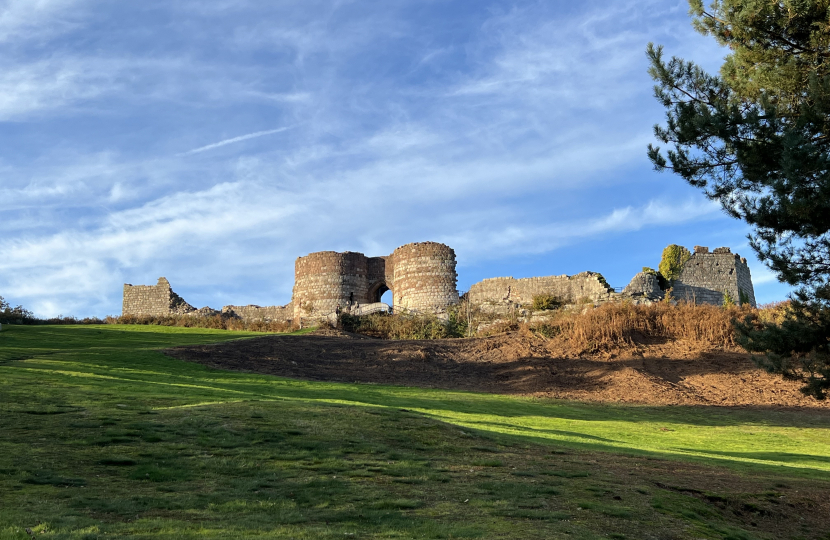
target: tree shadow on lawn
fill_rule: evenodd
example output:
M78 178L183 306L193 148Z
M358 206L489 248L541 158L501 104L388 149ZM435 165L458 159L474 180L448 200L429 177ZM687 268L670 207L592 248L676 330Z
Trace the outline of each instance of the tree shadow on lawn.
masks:
M704 454L715 456L734 457L739 458L782 463L814 462L817 464L830 464L830 456L824 455L817 455L781 452L747 452L706 450L687 448L679 448L679 450Z
M680 424L693 426L724 427L751 425L769 427L830 428L830 410L785 408L774 406L650 405L586 402L402 386L300 380L264 374L245 373L214 368L171 358L157 352L139 351L113 362L107 355L85 355L85 359L72 353L50 356L50 362L66 361L91 381L99 376L120 385L129 393L133 385L147 385L157 387L156 396L190 403L204 401L297 399L309 401L336 401L373 406L445 411L462 414L485 414L504 418L535 417L568 420L635 423ZM35 363L27 362L26 368L41 369ZM146 398L146 390L135 395L141 398ZM12 370L18 365L11 363L4 367ZM53 366L43 366L47 373Z

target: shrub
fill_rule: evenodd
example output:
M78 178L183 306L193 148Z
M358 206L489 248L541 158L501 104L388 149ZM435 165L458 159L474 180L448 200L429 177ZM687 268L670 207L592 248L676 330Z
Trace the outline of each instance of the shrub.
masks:
M728 290L724 290L723 297L723 302L722 306L727 308L732 307L736 305L734 300Z
M791 301L781 301L779 302L774 302L760 306L757 311L757 317L759 322L779 325L790 316L792 309Z
M152 325L176 327L201 328L240 331L247 331L281 333L289 332L293 329L291 322L257 320L245 321L237 317L221 314L209 316L189 315L150 316L125 315L118 317L107 317L104 322L108 324L125 324Z
M691 252L686 248L675 244L671 244L664 249L659 267L659 272L668 283L678 278L684 264L688 261L691 256Z
M558 308L562 305L562 301L554 295L549 293L544 293L533 296L531 308L536 311L551 310Z
M455 337L469 337L472 331L472 323L475 318L480 315L480 310L476 307L472 306L468 299L462 299L461 303L449 307L448 312L448 320L447 322L449 335Z
M613 289L612 288L604 277L601 273L593 273L593 275L597 277L598 281L604 286L609 289Z
M410 340L437 339L455 337L462 337L464 333L458 333L458 328L453 326L449 321L440 320L437 316L429 314L399 314L391 315L383 313L378 313L362 316L355 316L343 313L339 318L339 325L343 330L384 339Z

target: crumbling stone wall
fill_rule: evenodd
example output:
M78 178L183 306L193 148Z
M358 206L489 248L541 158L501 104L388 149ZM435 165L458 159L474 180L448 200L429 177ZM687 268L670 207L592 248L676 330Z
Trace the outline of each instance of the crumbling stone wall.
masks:
M225 306L221 312L247 320L292 321L299 324L327 318L338 309L378 303L386 290L392 290L395 310L440 313L459 301L457 286L456 257L453 248L432 241L402 245L389 256L370 257L354 252L339 253L330 251L313 253L296 260L292 302L284 306ZM655 275L637 274L621 296L613 291L599 273L584 272L580 274L516 279L509 277L486 279L472 286L467 296L473 305L530 305L537 294L552 294L565 303L598 303L619 299L641 302L653 301L661 296ZM672 285L674 298L704 303L721 304L726 290L737 304L743 296L752 307L756 305L753 285L746 261L726 248L719 248L710 253L707 248L698 247ZM162 277L155 286L124 284L123 314L162 316L179 314L208 315L218 313L208 307L197 310L173 292L168 281Z
M122 315L131 315L164 316L178 314L184 314L198 311L194 307L183 300L180 296L173 292L169 282L165 277L160 277L155 286L125 284L123 292Z
M750 271L745 258L733 253L726 247L716 248L711 254L707 247L695 246L695 251L683 267L677 280L672 281L672 296L677 299L709 304L722 305L725 291L727 291L736 304L741 304L741 291L750 305L756 308L756 303Z
M122 309L122 315L145 316L157 316L161 317L179 315L202 316L220 315L220 311L207 307L196 309L173 291L169 282L166 278L160 277L156 286L124 284L124 289ZM221 312L232 316L236 316L244 320L291 321L293 316L292 305L284 306L261 307L253 305L245 306L224 306Z
M572 304L584 301L599 302L610 300L615 294L599 274L591 272L584 272L571 276L565 275L516 279L508 277L486 279L473 285L468 292L468 298L473 305L482 305L490 303L512 303L520 305L527 305L532 303L534 296L541 294L551 294L559 298L562 302Z
M293 320L293 304L289 303L288 305L282 306L271 306L263 307L255 305L239 306L230 305L222 307L222 313L232 316L235 316L247 321L253 321L258 320L268 322L287 322Z
M660 287L659 280L653 273L641 272L634 276L629 284L625 288L622 293L624 295L645 298L651 300L655 300L663 298L664 294Z

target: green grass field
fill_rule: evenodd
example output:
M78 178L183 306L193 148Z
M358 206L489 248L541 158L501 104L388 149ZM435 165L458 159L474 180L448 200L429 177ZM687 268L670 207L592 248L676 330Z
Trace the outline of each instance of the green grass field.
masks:
M415 388L300 381L254 374L219 371L165 357L159 348L251 337L251 333L143 326L4 326L0 336L0 538L361 538L720 538L725 539L830 538L830 414L823 412L687 407L611 406Z

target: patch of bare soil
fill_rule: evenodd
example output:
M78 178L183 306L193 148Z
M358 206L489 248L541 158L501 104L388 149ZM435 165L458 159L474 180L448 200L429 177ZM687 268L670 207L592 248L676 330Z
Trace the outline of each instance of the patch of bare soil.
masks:
M270 374L300 379L385 384L536 396L588 401L654 404L797 407L830 409L830 403L807 397L799 392L800 383L786 380L757 368L746 353L739 350L706 350L681 342L652 342L609 353L575 356L550 341L534 335L519 332L483 338L415 341L379 340L330 330L303 336L272 336L208 345L179 347L165 351L169 356L222 369Z

